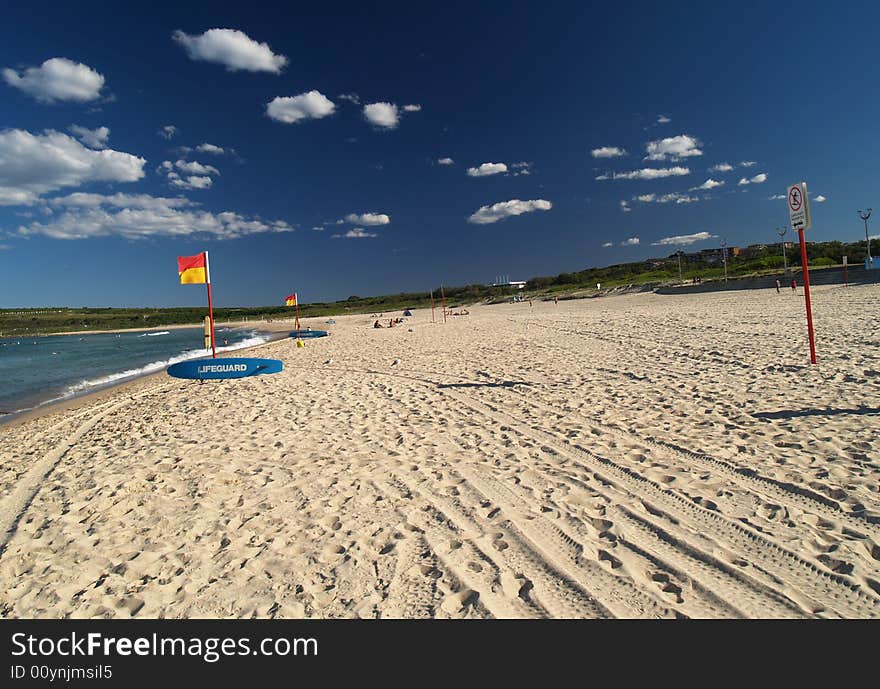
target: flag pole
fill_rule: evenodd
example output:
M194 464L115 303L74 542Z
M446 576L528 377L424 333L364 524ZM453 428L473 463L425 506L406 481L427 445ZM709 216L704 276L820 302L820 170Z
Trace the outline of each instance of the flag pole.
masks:
M300 339L300 323L299 319L298 298L298 294L294 293L296 294L295 301L295 317L297 333L297 339Z
M208 252L205 250L205 262L206 276L207 292L209 312L209 316L211 331L210 335L211 339L212 357L216 359L216 351L215 338L214 323L211 286L209 265Z

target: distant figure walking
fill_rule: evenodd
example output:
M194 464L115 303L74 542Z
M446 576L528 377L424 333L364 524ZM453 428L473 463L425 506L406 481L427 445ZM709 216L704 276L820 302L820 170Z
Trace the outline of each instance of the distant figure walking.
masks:
M775 284L776 289L777 293L781 293L780 292L781 283L779 279L776 279Z
M554 304L557 305L558 305L558 297L555 296L554 299Z
M796 293L797 285L797 283L796 278L792 278L791 283L791 288L793 293Z

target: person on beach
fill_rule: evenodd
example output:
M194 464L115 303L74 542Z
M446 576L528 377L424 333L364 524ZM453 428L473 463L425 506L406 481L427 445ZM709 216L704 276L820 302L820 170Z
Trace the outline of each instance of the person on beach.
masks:
M554 304L557 305L558 305L558 297L554 297Z
M776 279L775 284L777 293L780 293L780 290L781 284L779 279Z
M797 285L797 283L796 278L792 278L791 283L791 288L793 293L796 293Z
M374 322L373 328L383 328L378 319Z

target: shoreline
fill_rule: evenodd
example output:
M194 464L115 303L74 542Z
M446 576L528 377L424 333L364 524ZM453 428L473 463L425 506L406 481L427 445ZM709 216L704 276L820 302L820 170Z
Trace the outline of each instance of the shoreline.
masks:
M74 410L89 403L99 401L115 392L158 377L166 374L165 369L136 375L67 396L42 402L36 406L0 416L0 430L12 428L36 419L58 412ZM259 332L269 335L269 339L261 343L232 350L226 354L234 355L240 352L250 351L284 339L282 332L287 332L290 328L272 330L270 329L254 328ZM125 330L121 331L97 331L93 334L120 332L138 332L142 330ZM167 328L144 329L143 331L163 330L175 327L171 325ZM180 329L192 326L176 326ZM249 323L241 322L249 327Z
M58 336L83 335L109 334L143 332L154 332L166 330L173 330L203 327L203 322L188 324L179 324L159 326L130 328L97 330L65 331L4 336L6 339ZM268 332L279 332L285 329L289 330L293 328L281 328L280 326L284 321L280 319L276 321L237 321L215 322L215 327L251 327Z

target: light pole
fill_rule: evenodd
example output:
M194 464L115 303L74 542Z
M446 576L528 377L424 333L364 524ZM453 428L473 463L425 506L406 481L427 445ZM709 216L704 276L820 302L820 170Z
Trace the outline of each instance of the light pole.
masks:
M678 260L679 283L681 284L683 281L682 275L681 260L681 256L683 252L680 250L676 252Z
M727 246L726 239L723 239L721 243L722 251L722 256L724 268L724 281L727 282Z
M865 227L867 250L867 263L868 269L873 268L873 262L871 257L870 246L870 240L868 232L868 226L867 221L871 214L872 210L871 208L868 208L866 212L858 211L859 217L864 221Z
M776 233L780 236L781 240L783 258L784 266L784 273L787 274L787 262L785 250L785 242L783 238L787 231L787 227L776 228Z

